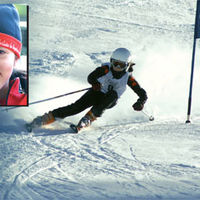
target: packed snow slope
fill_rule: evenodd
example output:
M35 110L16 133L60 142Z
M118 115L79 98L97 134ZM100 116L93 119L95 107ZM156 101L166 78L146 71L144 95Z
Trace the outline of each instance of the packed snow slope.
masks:
M103 62L107 62L113 50L119 47L125 47L133 51L136 64L133 74L136 79L147 92L149 98L144 108L147 113L154 116L155 120L151 123L142 112L134 112L131 105L137 100L137 96L128 88L119 101L117 106L105 112L101 118L94 122L91 128L86 129L79 134L72 134L68 127L70 122L77 123L87 110L75 116L58 121L51 125L35 130L31 133L26 132L24 125L35 117L55 108L69 104L79 98L83 93L72 95L27 107L4 111L6 108L0 107L0 200L101 200L200 200L200 120L199 47L199 41L197 41L193 95L191 124L185 124L188 98L196 1L186 0L109 0L78 0L74 1L64 0L50 1L40 0L26 0L30 7L29 60L29 100L32 102L89 87L86 76ZM1 3L25 3L20 0L16 1L2 0Z

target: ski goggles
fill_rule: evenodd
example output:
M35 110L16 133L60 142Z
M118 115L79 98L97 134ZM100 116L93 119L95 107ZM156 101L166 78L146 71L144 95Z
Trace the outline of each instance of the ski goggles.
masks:
M123 69L127 68L128 64L117 60L111 59L111 64L116 68Z

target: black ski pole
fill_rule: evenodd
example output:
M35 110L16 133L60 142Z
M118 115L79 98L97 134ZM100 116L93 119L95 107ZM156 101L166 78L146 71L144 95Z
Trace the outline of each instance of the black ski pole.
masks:
M62 97L77 93L90 89L91 88L86 88L84 89L83 89L75 91L61 95L60 95L53 97L42 100L37 101L33 102L32 102L28 105L32 105L35 104L40 103L51 100Z
M29 105L37 104L40 103L51 100L58 98L59 98L73 94L81 92L87 90L91 89L90 88L86 88L84 89L78 90L64 94L49 98L41 100L40 100L33 102L29 103ZM2 110L2 111L6 111L11 110L17 108L22 108L19 106L13 106L15 107L10 107Z
M150 121L154 121L154 117L151 115L150 115L144 111L142 110L141 112L150 119L148 120Z

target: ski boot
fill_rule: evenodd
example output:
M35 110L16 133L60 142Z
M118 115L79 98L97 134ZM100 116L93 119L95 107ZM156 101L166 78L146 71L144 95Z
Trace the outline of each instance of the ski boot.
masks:
M37 128L43 126L43 125L47 125L54 122L55 120L54 116L53 116L52 112L48 112L50 113L45 113L44 115L36 117L31 123L27 124L26 125L26 130L27 128L28 132L32 132L33 127L34 128Z
M78 124L78 125L71 124L70 127L75 131L73 132L77 133L82 129L90 126L93 121L96 120L96 116L91 112L93 111L90 111L82 118L81 119Z

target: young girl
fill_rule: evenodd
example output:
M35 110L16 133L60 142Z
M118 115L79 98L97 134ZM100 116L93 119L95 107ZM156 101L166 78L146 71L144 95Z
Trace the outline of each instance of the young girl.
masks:
M26 91L22 90L20 82L20 77L16 77L14 73L14 69L20 57L21 50L22 46L21 39L21 30L19 24L19 17L18 13L16 9L13 5L9 4L0 4L0 106L6 106L27 105L27 96Z

